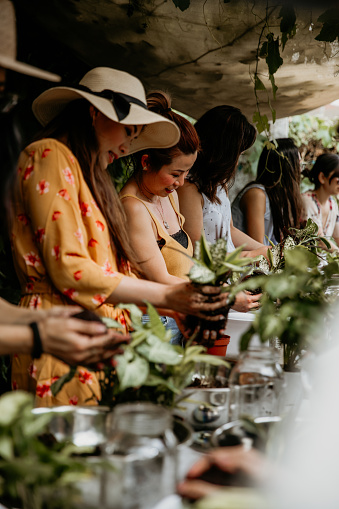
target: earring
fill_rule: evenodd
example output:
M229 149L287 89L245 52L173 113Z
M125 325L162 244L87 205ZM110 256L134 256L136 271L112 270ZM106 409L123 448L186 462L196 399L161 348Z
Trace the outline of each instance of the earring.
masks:
M146 171L147 170L147 166L143 166L143 170Z

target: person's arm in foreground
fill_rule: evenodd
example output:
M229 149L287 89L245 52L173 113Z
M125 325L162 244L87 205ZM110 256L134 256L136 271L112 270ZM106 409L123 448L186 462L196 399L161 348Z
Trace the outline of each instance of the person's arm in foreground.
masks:
M0 355L5 355L23 353L33 353L33 330L28 324L33 322L37 323L40 338L43 352L53 355L70 364L90 364L106 360L118 353L120 344L129 338L116 331L108 330L103 323L85 321L70 317L75 313L81 311L81 307L57 307L44 311L30 310L14 306L0 298Z
M177 490L181 496L191 499L198 499L210 494L221 487L216 484L212 484L198 478L211 468L216 467L225 472L232 474L242 472L253 478L254 482L262 483L270 479L275 467L262 453L254 449L247 449L241 446L218 448L205 455L195 463L188 473L185 480L178 485Z

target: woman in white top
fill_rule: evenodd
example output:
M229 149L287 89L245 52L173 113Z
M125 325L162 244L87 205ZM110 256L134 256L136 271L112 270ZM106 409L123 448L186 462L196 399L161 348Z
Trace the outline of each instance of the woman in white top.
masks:
M265 145L260 156L258 163L256 180L249 183L239 192L232 205L232 214L235 226L256 240L270 246L270 241L276 244L286 236L291 228L299 228L301 215L300 174L300 158L298 149L291 138L276 139L276 146L271 142Z
M240 154L249 148L256 139L256 131L239 109L231 106L224 105L215 107L207 112L196 122L195 127L201 141L201 149L185 183L178 191L180 208L185 218L185 229L190 236L193 244L199 239L203 229L207 240L213 243L219 238L227 238L229 252L241 245L245 245L244 256L256 256L260 254L267 255L267 247L251 238L233 226L230 203L227 191L233 181ZM257 307L258 296L247 296L247 301L244 307L234 309L245 311Z
M334 195L339 195L339 156L336 154L328 153L319 156L311 170L306 175L315 186L315 190L306 192L302 195L303 205L303 220L311 218L318 224L319 228L318 234L327 237L331 245L331 251L337 251L339 243L339 228L338 205Z

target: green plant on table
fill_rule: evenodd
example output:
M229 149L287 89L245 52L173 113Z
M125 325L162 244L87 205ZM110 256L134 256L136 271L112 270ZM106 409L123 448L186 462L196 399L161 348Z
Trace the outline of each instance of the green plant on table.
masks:
M76 482L85 479L90 471L84 460L75 459L71 454L84 450L70 444L56 443L47 447L39 437L44 433L52 414L44 414L37 416L32 413L34 399L32 395L21 391L5 393L0 399L0 500L4 505L26 509L58 509L62 507L66 509L73 509L80 500L76 487Z
M256 312L254 320L249 328L242 336L240 342L240 350L246 350L253 336L257 334L262 342L278 339L283 347L284 357L284 369L288 371L296 370L304 352L321 346L324 333L324 327L319 335L318 325L326 323L331 312L331 300L326 291L333 275L338 273L339 266L338 261L334 259L324 266L320 268L318 255L301 244L284 250L284 262L283 267L276 271L247 281L243 285L249 289L260 286L263 292L260 309Z
M227 252L227 240L223 238L217 240L213 245L207 241L203 232L200 239L195 246L195 255L192 259L194 263L189 272L188 276L191 282L197 286L210 285L219 287L221 292L227 292L228 296L226 306L223 310L217 310L215 314L223 314L225 319L221 321L198 320L192 317L192 323L200 325L200 336L196 338L199 342L203 341L202 333L205 329L214 330L224 329L226 325L228 312L233 303L238 292L238 285L247 274L253 270L254 259L241 257L243 245L231 252Z
M115 357L117 364L115 368L109 365L103 365L99 380L101 388L101 400L97 403L111 407L119 403L138 401L149 401L169 407L174 407L181 394L182 390L191 383L195 367L198 362L203 362L213 365L229 365L219 357L205 354L205 348L200 345L192 345L192 340L187 342L183 347L170 344L171 334L164 326L157 312L149 302L146 309L149 316L149 322L143 324L141 320L142 312L138 307L132 304L117 306L129 311L133 329L130 343L122 346L124 353ZM51 389L55 395L61 388L76 372L76 368L71 368L70 372L53 384ZM106 325L116 327L118 323L113 320L102 318Z

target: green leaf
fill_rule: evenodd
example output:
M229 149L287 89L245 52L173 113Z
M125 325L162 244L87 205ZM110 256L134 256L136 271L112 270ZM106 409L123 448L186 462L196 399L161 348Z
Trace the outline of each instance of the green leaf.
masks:
M294 8L291 4L283 5L281 9L278 18L282 18L280 24L280 30L282 34L282 49L284 50L287 39L291 39L295 36L296 32L296 16Z
M273 75L271 74L270 73L269 78L270 79L272 86L272 90L274 101L276 98L276 92L278 89L278 88L275 83L275 79ZM275 121L275 110L272 109L272 106L271 109L271 110L273 118L274 118L273 121Z
M174 346L169 343L161 341L156 335L150 334L146 341L136 347L136 351L141 355L146 358L149 362L162 363L169 365L175 365L180 363L181 357L176 350Z
M124 309L130 312L130 318L135 328L139 328L142 324L141 323L141 318L143 314L141 310L137 305L133 304L118 304L119 309Z
M257 110L253 115L253 121L255 124L259 134L264 131L269 131L269 124L268 120L267 115L260 115L260 114Z
M123 355L119 355L115 357L117 363L116 370L119 381L119 392L121 392L128 388L133 387L139 387L143 385L147 378L149 373L149 364L146 359L144 359L132 351L132 356L128 355L127 348Z
M0 457L4 458L5 459L12 459L14 455L13 444L13 443L12 439L8 436L4 435L5 436L0 436Z
M106 326L108 328L118 328L123 329L122 325L117 321L109 317L105 317L103 316L101 317L100 317L102 321Z
M147 302L147 313L149 316L149 323L146 325L149 325L151 330L152 330L152 334L163 340L166 338L166 329L161 320L159 315L156 310L151 304Z
M181 11L185 11L190 5L190 0L172 0L175 6L181 10Z
M257 72L255 75L255 90L266 90L266 88L265 86L258 76Z
M193 266L191 268L189 272L189 278L192 282L200 284L204 284L213 283L215 280L215 273L203 264L195 262Z
M22 413L24 408L33 408L34 399L32 395L26 392L22 391L16 391L5 393L0 399L0 427L7 426L11 425Z
M327 9L318 19L318 22L324 23L323 24L322 28L319 34L315 38L315 40L327 42L332 42L339 38L339 12L337 8Z
M51 384L51 391L53 396L55 397L61 390L63 386L71 380L72 380L76 373L77 369L77 367L71 367L68 373L67 373Z
M208 268L211 268L212 262L212 258L207 240L206 240L204 232L203 232L200 239L200 258L201 262L205 264Z
M279 36L275 40L273 32L267 35L267 41L264 42L259 52L259 57L265 58L268 68L270 76L276 73L276 72L283 63L283 59L280 55L279 42Z

